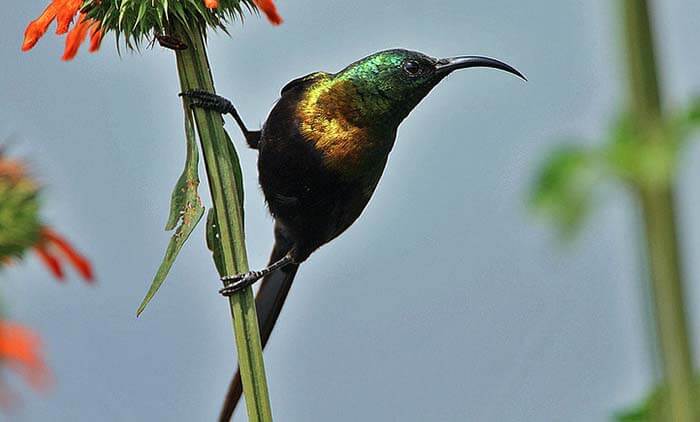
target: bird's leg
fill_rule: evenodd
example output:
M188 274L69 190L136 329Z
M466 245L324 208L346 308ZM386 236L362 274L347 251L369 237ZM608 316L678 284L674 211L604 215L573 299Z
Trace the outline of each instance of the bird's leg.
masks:
M225 296L230 296L239 291L253 284L267 275L289 264L293 263L293 259L289 253L282 258L263 269L258 271L250 271L246 273L232 276L225 276L220 279L225 283L225 287L220 290L219 293Z
M221 96L201 90L191 90L179 94L179 96L188 98L191 107L198 107L210 110L216 111L222 114L231 114L234 119L245 136L247 142L252 148L256 148L261 135L261 131L250 131L245 124L231 101Z

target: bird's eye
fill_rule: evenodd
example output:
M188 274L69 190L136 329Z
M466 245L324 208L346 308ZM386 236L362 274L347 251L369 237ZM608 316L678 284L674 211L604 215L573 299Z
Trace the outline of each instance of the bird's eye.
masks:
M410 76L414 76L420 73L421 68L419 64L415 61L409 60L411 61L406 61L403 66L404 71L410 75Z

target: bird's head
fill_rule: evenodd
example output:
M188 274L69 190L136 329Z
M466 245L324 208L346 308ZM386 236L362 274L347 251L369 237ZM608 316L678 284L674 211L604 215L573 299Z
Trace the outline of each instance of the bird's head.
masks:
M477 56L462 56L440 59L436 59L418 52L400 49L394 49L375 53L348 66L334 76L335 81L350 84L355 94L358 106L366 117L385 120L398 125L423 98L441 81L455 70L476 67L486 67L498 69L511 73L525 80L524 76L512 66L492 58Z

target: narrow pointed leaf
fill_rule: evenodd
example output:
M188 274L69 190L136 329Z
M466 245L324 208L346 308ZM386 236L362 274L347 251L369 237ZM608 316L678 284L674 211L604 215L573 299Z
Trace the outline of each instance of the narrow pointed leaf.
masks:
M187 144L187 154L185 168L176 185L172 195L170 214L165 229L169 231L175 229L176 225L180 222L168 245L165 256L152 282L151 286L137 311L137 316L141 314L165 280L180 250L204 214L204 208L197 191L199 183L198 170L198 153L193 126L191 113L186 106L185 112L186 116L185 120Z
M212 207L207 214L206 231L206 239L208 248L212 253L216 268L219 274L225 273L225 269L223 259L222 250L218 228L216 225L217 217L214 209Z

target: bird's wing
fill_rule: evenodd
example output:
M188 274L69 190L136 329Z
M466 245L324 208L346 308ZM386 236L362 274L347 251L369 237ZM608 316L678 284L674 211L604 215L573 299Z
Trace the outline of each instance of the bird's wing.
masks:
M294 79L286 84L282 89L280 95L283 96L289 91L297 87L302 86L315 81L319 79L328 77L330 74L323 72L316 72Z

